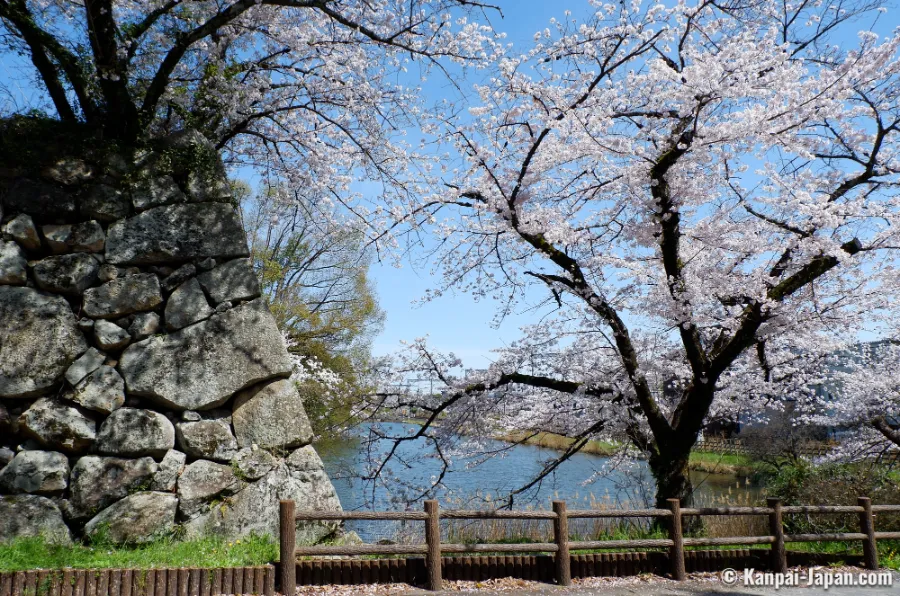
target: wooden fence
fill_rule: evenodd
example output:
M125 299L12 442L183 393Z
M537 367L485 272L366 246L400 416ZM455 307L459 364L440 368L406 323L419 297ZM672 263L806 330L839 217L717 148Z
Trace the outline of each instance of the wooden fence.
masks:
M274 596L277 572L273 564L264 566L206 569L192 568L134 569L85 569L35 570L0 573L0 596L212 596L238 594L255 594L267 596Z
M719 437L708 437L698 441L693 450L706 451L724 454L753 456L766 455L765 450L747 445L740 439L730 439ZM793 446L791 450L798 455L805 457L821 457L826 455L832 450L831 446L825 444L809 442L804 444Z
M856 506L783 506L779 498L768 498L766 507L727 507L681 508L678 499L670 499L668 509L614 510L567 510L565 501L554 501L552 511L456 510L440 511L437 501L426 501L424 512L346 512L296 511L294 501L280 501L280 585L282 593L293 594L297 584L298 564L283 564L299 557L350 557L364 555L424 555L424 578L411 569L410 559L386 559L386 564L376 566L375 579L420 577L429 590L441 590L443 569L448 563L444 554L515 553L553 553L542 560L552 560L552 579L559 585L571 584L573 561L579 576L588 568L596 571L596 557L588 565L582 555L571 556L571 551L610 549L666 549L670 576L677 580L684 580L687 570L686 559L696 558L685 547L755 545L769 545L767 567L774 571L786 572L789 558L784 544L791 542L861 541L863 548L862 564L869 569L878 569L877 539L900 539L900 532L875 532L874 516L878 512L900 512L900 505L871 505L870 498L860 497ZM420 521L425 523L425 544L392 544L297 547L295 543L296 521L326 521L368 520ZM538 519L552 521L554 541L550 543L501 544L447 544L440 541L440 519ZM573 541L569 539L568 519L653 518L667 521L669 538L601 541ZM769 517L769 535L710 538L683 537L682 518L686 516L718 516L751 515ZM858 514L860 531L856 533L806 534L785 535L782 520L784 514L849 514ZM362 582L363 567L349 560L328 566L328 573L350 579L334 583L351 583L357 575ZM324 583L325 568L320 560L300 563L303 583ZM630 561L641 561L633 555L643 555L647 572L656 568L647 553L627 553ZM495 560L510 561L514 573L517 558L521 563L522 557L479 557ZM462 569L465 577L465 562L460 558L449 563ZM371 577L372 566L366 570Z

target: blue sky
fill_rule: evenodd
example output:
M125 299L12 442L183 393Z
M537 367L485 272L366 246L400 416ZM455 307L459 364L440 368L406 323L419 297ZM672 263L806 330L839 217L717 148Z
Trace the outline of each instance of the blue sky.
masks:
M506 318L498 328L491 327L498 304L489 300L475 301L470 295L458 293L447 294L431 302L416 306L414 302L439 284L440 279L431 275L429 266L415 266L407 260L399 270L390 262L376 263L371 267L371 276L376 285L380 304L386 315L383 332L376 338L373 348L376 355L383 355L397 350L402 340L410 340L427 335L433 348L443 352L452 352L463 361L465 367L484 368L492 361L491 350L519 337L519 326L535 322L534 314L520 314ZM502 9L502 19L494 11L488 14L495 29L507 34L507 42L524 51L532 46L534 33L548 27L551 18L563 19L565 9L571 10L576 18L590 13L587 0L567 0L563 3L544 0L500 0L495 3ZM436 84L425 89L428 94L440 91Z

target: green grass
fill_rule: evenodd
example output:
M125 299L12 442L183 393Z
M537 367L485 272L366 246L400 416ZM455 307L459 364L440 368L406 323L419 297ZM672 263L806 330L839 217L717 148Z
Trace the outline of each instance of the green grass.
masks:
M788 543L787 550L844 555L862 555L862 550L860 542L812 542L810 543ZM878 558L880 567L889 569L900 570L900 540L880 540L877 542Z
M744 455L728 454L706 451L692 451L690 455L689 464L690 469L704 472L730 474L745 476L753 474L759 468L759 462L752 457Z
M12 571L32 569L83 568L139 568L162 567L223 567L264 565L278 559L278 545L268 537L253 537L232 541L211 538L188 541L165 539L139 546L129 547L114 547L103 544L62 546L50 544L39 538L20 538L8 543L0 543L0 571Z

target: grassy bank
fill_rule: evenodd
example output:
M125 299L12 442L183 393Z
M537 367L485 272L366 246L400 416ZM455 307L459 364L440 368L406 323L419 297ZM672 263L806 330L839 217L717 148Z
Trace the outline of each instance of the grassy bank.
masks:
M760 463L751 457L743 455L726 454L708 451L692 451L689 462L689 469L696 471L720 474L729 474L739 476L750 476L759 470Z
M514 443L519 443L563 451L571 446L575 440L565 436L542 432L536 434L519 431L495 436L497 440ZM588 441L580 452L596 455L607 456L614 454L619 447L614 443L603 441Z
M743 455L724 454L710 451L693 451L688 465L691 470L719 474L729 474L739 476L749 476L756 472L758 467L758 462L749 456ZM563 451L571 446L576 440L564 436L542 432L537 434L521 432L512 432L494 437L499 440L536 446ZM589 441L580 451L584 453L602 456L611 456L621 447L615 443L604 441Z
M750 476L758 471L759 462L750 456L727 454L709 451L693 451L690 457L689 468L694 471L718 474L727 474L739 476ZM546 432L535 433L523 431L516 431L494 435L494 439L501 441L535 446L562 451L566 450L574 443L575 439L560 435ZM582 453L601 456L612 456L622 446L614 442L593 440L587 442L581 450ZM418 419L405 419L403 423L420 425L424 424L424 420Z
M219 567L264 565L278 559L278 544L269 537L253 537L231 541L210 538L190 541L161 540L143 545L125 548L99 544L62 546L50 544L39 538L20 538L8 543L0 543L0 571L10 571L31 569L82 568L139 568L162 567Z

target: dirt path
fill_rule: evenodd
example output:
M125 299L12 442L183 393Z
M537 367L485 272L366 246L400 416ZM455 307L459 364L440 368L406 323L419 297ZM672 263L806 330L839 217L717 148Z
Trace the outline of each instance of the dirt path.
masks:
M594 596L746 596L884 596L900 594L900 573L891 572L892 585L880 587L796 587L766 588L745 586L742 575L738 575L736 586L726 586L718 573L703 573L691 574L688 581L677 582L656 576L646 576L622 578L591 578L575 580L572 586L563 588L547 584L513 579L492 580L483 582L445 582L446 590L439 592L430 592L403 584L351 586L313 586L299 588L297 596L456 596L467 593L479 596ZM855 568L817 570L821 572L849 572L857 575L862 570Z

